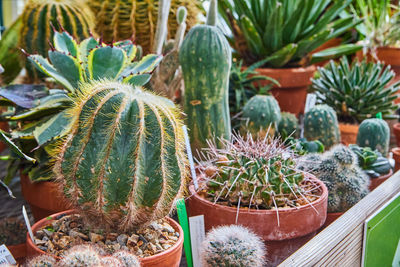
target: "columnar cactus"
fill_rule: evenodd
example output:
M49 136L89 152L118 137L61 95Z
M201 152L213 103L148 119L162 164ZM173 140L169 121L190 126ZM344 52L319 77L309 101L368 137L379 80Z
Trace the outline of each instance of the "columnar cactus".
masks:
M54 257L47 255L43 255L36 257L27 262L26 266L33 267L51 267L56 266L56 261Z
M382 119L373 118L365 120L360 124L357 136L357 145L364 147L369 147L373 150L377 150L385 156L387 156L389 150L390 136L390 130L388 125L386 121Z
M89 4L94 12L97 16L96 31L98 34L104 36L104 41L109 42L134 38L139 45L142 46L145 54L150 53L154 45L154 40L157 24L157 17L159 4L158 0L143 1L137 0L90 0ZM176 17L176 11L179 6L185 6L188 11L188 28L193 27L198 21L197 17L201 10L199 1L195 0L172 0L171 2L168 23L168 39L174 38L179 26Z
M256 95L249 99L249 100L243 108L241 132L243 134L248 133L252 134L254 138L258 137L262 138L268 135L274 135L276 130L278 129L278 125L281 119L280 109L278 103L273 96L263 95Z
M351 149L343 145L336 145L326 152L321 156L317 154L311 154L304 157L301 168L312 173L325 183L329 191L328 202L328 212L344 212L350 208L368 194L369 177L364 172L358 165L358 159Z
M308 140L318 140L322 142L327 149L331 147L336 144L340 143L340 134L336 112L332 108L327 105L317 105L312 108L305 114L304 121L304 137Z
M102 225L106 229L117 229L121 231L127 231L153 220L162 218L169 213L176 197L182 190L186 176L186 155L184 151L184 137L178 109L168 99L152 94L132 85L103 80L82 86L80 96L76 98L76 104L69 112L74 120L70 133L63 144L59 147L58 158L55 164L55 173L63 191L74 207L80 211L89 224Z
M281 112L281 119L279 122L278 128L280 136L284 139L289 136L296 138L299 136L299 122L295 114L287 112Z
M91 31L94 27L94 19L93 14L85 1L75 0L29 0L26 4L22 16L22 24L19 37L19 46L28 53L37 53L45 57L50 48L49 41L53 39L54 29L59 30L64 29L80 41L90 36ZM26 65L29 75L36 79L38 74L28 61Z
M262 267L265 261L264 258L266 253L266 249L263 242L260 237L259 237L248 229L244 227L236 225L230 225L228 226L221 226L210 231L207 235L202 245L201 255L200 255L202 262L205 267L212 267L216 266L223 267L245 267L243 266Z
M122 250L115 252L112 256L115 258L119 259L124 265L126 267L140 267L140 262L138 258L136 256L129 252L127 251Z

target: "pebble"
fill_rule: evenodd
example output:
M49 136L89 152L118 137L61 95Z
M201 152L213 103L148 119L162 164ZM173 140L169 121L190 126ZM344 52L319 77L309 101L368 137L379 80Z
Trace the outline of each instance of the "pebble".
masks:
M117 242L122 246L127 244L128 236L129 235L123 234L119 235L117 238Z
M103 241L104 240L104 236L103 236L99 234L94 233L90 232L92 233L89 233L89 238L91 242L96 243L100 241Z

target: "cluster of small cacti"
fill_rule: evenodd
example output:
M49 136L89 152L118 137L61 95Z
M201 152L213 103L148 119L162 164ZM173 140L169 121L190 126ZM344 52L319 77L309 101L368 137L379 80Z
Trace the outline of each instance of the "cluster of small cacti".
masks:
M64 29L80 41L90 36L91 32L94 27L94 20L93 13L87 5L85 1L75 0L29 0L26 4L22 15L22 23L19 38L19 47L23 49L28 53L37 53L45 57L50 47L49 40L53 40L54 29L59 30ZM26 67L30 78L36 78L39 74L28 61Z
M227 201L230 206L239 205L245 207L256 207L269 209L275 206L296 205L298 197L303 190L301 184L305 177L305 173L297 169L297 160L295 153L281 143L280 139L271 137L255 139L250 135L244 137L234 134L231 141L223 141L223 148L218 149L215 145L211 144L204 157L210 160L202 167L207 185L207 192L209 196L213 198L215 202L220 201Z
M300 132L299 129L299 122L295 114L287 112L281 112L281 120L279 121L278 128L279 133L282 139L285 139L290 136L295 138L299 137Z
M26 265L28 267L140 267L140 261L135 255L130 252L122 250L115 252L111 255L101 255L95 247L88 245L78 245L71 248L64 252L60 260L57 262L55 258L51 256L47 255L42 255L34 258L29 261Z
M318 154L312 154L304 156L300 165L300 168L313 174L325 183L329 191L328 200L328 212L343 212L349 209L367 195L369 191L368 187L369 183L369 178L358 165L357 157L352 151L351 149L343 145L336 145L322 155Z
M69 201L82 215L89 225L101 225L107 229L115 229L125 232L151 221L165 217L170 211L176 198L182 190L186 176L187 159L184 148L184 136L179 111L171 101L128 84L103 80L80 86L81 93L75 100L75 105L68 111L74 122L68 135L58 150L55 171L56 178Z
M316 105L307 112L304 117L304 137L308 140L318 140L322 142L327 149L328 149L334 145L340 143L340 134L336 112L332 108L327 105Z
M387 122L385 120L376 118L370 118L372 119L367 119L362 122L359 126L357 137L357 145L364 147L369 147L373 150L377 150L385 156L389 153L390 133L390 129Z
M261 267L265 262L266 249L261 238L248 229L244 227L236 225L232 225L228 226L222 226L213 229L207 234L206 238L203 242L200 256L204 267L251 267Z
M90 0L89 4L96 15L96 32L103 37L106 42L110 42L119 40L134 39L138 45L142 46L144 53L155 52L151 50L154 46L157 24L159 0L142 1L138 0ZM185 6L188 11L188 18L187 23L189 28L194 26L198 21L197 17L200 12L200 3L196 0L171 0L168 24L168 30L167 34L169 39L174 38L179 26L177 22L176 13L179 6Z
M278 126L281 120L281 115L280 108L277 101L273 96L267 95L255 95L247 102L243 108L242 121L241 132L243 135L249 133L255 138L263 138L267 135L273 136L278 129Z
M369 147L360 147L356 145L352 144L348 146L357 156L359 165L367 175L371 178L376 178L380 176L388 174L392 168L390 162L388 158L383 156L379 151L373 150Z

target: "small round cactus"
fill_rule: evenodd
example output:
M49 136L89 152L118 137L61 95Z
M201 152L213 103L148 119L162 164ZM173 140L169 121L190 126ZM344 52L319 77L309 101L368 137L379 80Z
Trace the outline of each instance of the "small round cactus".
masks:
M360 125L357 136L357 144L361 147L369 147L373 150L378 150L382 155L387 156L389 150L390 136L390 129L387 122L382 119L372 118L364 120Z
M208 233L204 242L203 243L201 253L201 259L204 267L212 267L216 266L223 267L241 267L245 266L260 267L265 263L264 258L266 251L263 241L255 234L248 229L244 227L236 225L232 225L228 226L223 226L215 228Z
M33 267L52 267L56 265L56 259L48 255L42 255L34 258L29 261L26 266Z
M102 265L101 264L101 258L96 250L92 246L86 245L79 245L73 247L67 251L65 253L59 263L60 266L81 267L98 266Z
M119 259L115 257L111 256L105 256L100 259L101 266L108 267L125 267L126 265Z
M112 256L120 260L123 264L123 266L128 267L140 267L140 262L138 258L133 254L127 251L121 250L116 252L112 255Z

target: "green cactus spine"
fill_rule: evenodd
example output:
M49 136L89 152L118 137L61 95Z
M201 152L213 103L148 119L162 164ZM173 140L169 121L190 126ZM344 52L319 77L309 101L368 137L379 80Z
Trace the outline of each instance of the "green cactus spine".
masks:
M336 112L332 108L327 105L316 105L305 114L304 121L304 137L308 140L318 140L322 142L327 149L340 142L340 134Z
M85 85L81 88L82 94L77 98L75 107L69 110L74 119L71 132L59 148L55 169L56 176L64 193L74 207L78 209L89 224L101 224L104 229L117 229L125 232L156 219L164 218L170 211L175 199L182 190L186 176L186 158L182 125L177 108L168 99L149 93L131 85L108 81L103 81Z
M281 119L279 122L278 128L280 136L284 139L290 136L296 139L299 135L299 122L295 114L287 112L281 112Z
M239 267L246 266L261 267L264 263L265 246L261 238L246 228L238 225L231 225L227 226L221 226L210 231L207 235L203 243L200 257L204 266L209 267L219 266L220 267Z
M64 29L79 41L89 37L94 24L94 19L91 11L84 1L76 0L29 0L26 4L22 16L22 24L19 37L19 46L29 54L33 54L37 53L45 57L50 47L48 42L53 39L54 32L51 25L57 30ZM30 62L26 62L26 66L29 76L34 79L43 76L36 71Z
M231 51L228 43L225 37L219 29L214 25L199 25L191 29L184 40L179 53L179 59L182 69L184 80L185 91L184 98L184 111L187 116L187 123L190 133L193 151L207 147L207 140L218 138L230 139L231 128L230 123L230 117L228 99L229 87L229 75L231 64ZM210 8L214 11L208 17L217 17L216 9ZM209 6L213 7L213 0Z
M243 108L242 122L241 129L242 134L251 133L255 139L255 137L265 137L267 134L273 136L278 128L278 125L281 119L281 115L279 105L273 96L263 95L256 95L249 99L249 100Z
M360 124L357 136L357 144L361 147L369 147L373 150L377 150L385 156L387 156L389 150L390 134L390 130L388 125L386 121L382 119L373 118L371 119L366 119Z

